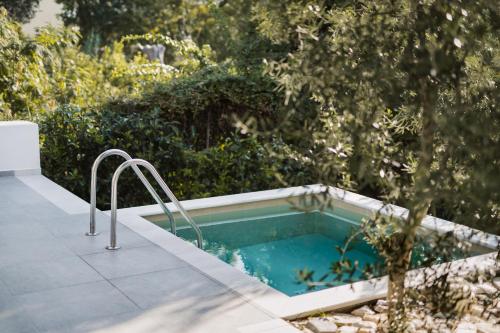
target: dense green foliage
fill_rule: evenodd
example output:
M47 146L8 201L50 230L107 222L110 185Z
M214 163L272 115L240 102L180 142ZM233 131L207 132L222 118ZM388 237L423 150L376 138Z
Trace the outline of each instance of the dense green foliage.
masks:
M125 58L120 49L106 48L101 62L81 52L77 45L79 39L76 31L72 29L57 30L51 27L43 28L34 39L27 38L22 33L19 25L8 18L5 12L0 11L0 44L0 117L33 117L55 109L59 104L95 105L118 92L112 80L115 71L122 67L126 66Z
M424 5L412 5L405 1L376 3L365 6L352 4L321 6L321 2L309 1L309 9L303 9L304 1L289 1L286 16L281 4L261 2L261 29L275 40L298 39L301 45L285 61L270 63L270 70L288 96L291 112L298 114L303 112L302 102L304 93L312 94L322 107L315 120L296 127L297 123L285 124L279 131L296 133L309 143L304 146L296 146L298 155L320 168L322 177L318 182L331 183L380 197L390 202L408 206L415 195L413 187L422 147L424 105L431 109L432 147L429 179L433 185L431 212L443 217L498 232L500 188L497 175L500 161L499 146L498 76L497 72L499 56L497 13L488 1L465 4L432 1Z
M393 331L405 330L404 313L408 304L404 281L421 221L428 213L491 232L500 233L500 122L498 85L500 57L498 7L488 0L460 1L430 0L328 1L316 0L200 1L121 0L105 1L57 0L64 5L63 21L76 27L44 28L33 38L27 38L4 9L0 13L0 119L33 119L41 125L43 173L82 197L88 199L90 165L98 154L107 148L120 148L152 162L180 198L185 199L312 183L337 186L409 208L408 216L397 220L381 215L362 224L364 236L384 255L390 279L391 322ZM131 174L126 172L120 188L120 205L137 205L153 202ZM160 43L166 46L166 65L148 61L139 54L131 54L132 43ZM109 198L109 179L100 183L98 205L107 209ZM120 161L112 160L102 166L101 173L108 176ZM334 270L353 269L354 263L342 262L332 266ZM460 316L456 308L441 314ZM434 247L450 245L429 241Z
M83 37L83 47L86 52L96 54L101 46L108 45L124 36L132 34L161 34L177 40L192 40L198 45L210 45L215 52L218 60L232 58L239 63L250 64L261 63L264 57L273 58L284 55L287 49L286 42L274 44L257 32L257 26L252 20L254 8L252 2L243 0L227 1L220 1L204 0L200 1L186 0L149 0L137 2L136 0L116 0L110 1L94 0L85 2L74 0L57 0L63 7L63 19L66 24L78 26Z
M182 199L194 198L245 192L276 187L280 184L274 175L275 171L302 172L300 166L291 161L278 166L279 170L275 170L277 163L254 138L245 138L235 133L226 133L226 138L207 149L197 149L184 138L177 122L166 120L159 109L152 109L138 113L117 112L105 109L98 112L81 110L77 108L63 107L50 114L40 124L42 139L42 165L45 174L81 197L88 199L90 183L90 170L93 162L99 153L107 149L119 147L135 157L145 159L152 162L177 196ZM128 171L123 174L120 184L120 205L140 205L154 203L143 188L135 175ZM103 163L99 171L100 175L104 175L98 189L98 204L105 209L109 206L111 173L123 161L118 158L110 158L107 162ZM284 148L277 144L280 149Z
M168 42L174 57L168 69L156 63L150 63L140 54L128 60L123 51L128 40L116 42L103 48L99 57L91 56L81 51L79 46L80 34L73 28L56 29L51 27L42 28L34 38L28 38L22 34L19 24L9 19L4 10L0 14L0 46L0 117L35 118L64 104L86 107L98 106L112 98L139 96L156 85L168 82L174 78L188 75L211 63L212 54L209 47L200 48L191 41L176 41L163 37L162 42Z
M79 26L82 33L86 38L89 38L98 36L108 43L114 39L115 40L124 35L135 33L146 33L156 25L161 17L162 12L165 8L160 1L154 0L148 0L139 2L132 0L123 0L103 1L99 0L87 1L63 0L57 0L57 2L63 5L63 13L62 17L66 25L72 24Z
M282 106L281 101L273 91L275 87L272 81L261 76L250 77L243 75L225 66L211 66L196 72L189 76L173 80L169 83L155 86L152 90L136 98L127 98L115 99L102 107L121 114L142 113L151 110L157 110L163 119L178 122L183 137L196 147L210 147L212 142L217 142L224 139L230 133L234 131L233 125L235 116L243 117L248 114L273 121L277 116Z
M80 50L79 33L72 29L44 28L32 39L23 36L18 25L2 13L4 47L0 53L3 77L0 110L2 119L18 118L36 120L40 125L42 140L42 167L46 175L83 198L88 199L90 166L99 153L111 147L124 149L134 156L145 158L155 164L181 198L193 198L279 187L279 180L274 176L278 169L287 169L303 175L303 181L307 181L307 172L300 170L300 164L290 161L278 164L256 139L237 134L233 125L237 118L251 114L274 123L282 110L282 97L271 79L262 75L262 66L249 61L214 63L211 47L200 48L190 40L178 41L159 35L128 36L104 48L99 56L91 56ZM123 50L134 41L159 42L170 47L170 67L148 62L141 55L127 60ZM123 189L122 204L135 205L152 202L146 194L134 191L136 184L133 176L128 175L127 184ZM108 208L109 191L101 190L97 202L101 208ZM103 166L102 174L110 174L117 162ZM276 148L285 149L285 145L276 140ZM102 189L108 189L109 182L102 182Z
M408 216L393 219L382 215L363 224L364 235L384 257L389 277L390 331L407 331L406 318L411 291L406 290L404 281L420 225L429 212L476 227L498 232L500 227L500 180L498 173L500 162L500 113L498 109L499 14L497 6L489 1L419 1L393 0L368 2L348 1L299 1L276 4L272 1L260 1L260 30L275 41L295 39L298 46L284 61L270 62L270 71L285 92L292 114L301 112L301 101L305 92L319 103L318 118L297 127L297 123L283 124L279 131L296 133L306 138L308 146L296 146L296 154L320 172L319 182L370 192L390 203L401 204L409 209ZM451 306L444 315L454 317L462 315L463 311Z
M17 21L24 23L29 21L34 15L37 8L39 4L40 0L0 0L0 7L4 7L12 18Z

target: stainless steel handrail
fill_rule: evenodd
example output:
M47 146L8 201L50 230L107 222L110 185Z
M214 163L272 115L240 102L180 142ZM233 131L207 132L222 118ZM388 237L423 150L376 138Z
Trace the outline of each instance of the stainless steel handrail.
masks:
M195 231L197 238L197 244L199 248L202 248L203 240L201 230L191 218L185 210L154 167L148 162L142 159L132 159L124 162L117 168L112 178L111 199L111 221L110 244L105 248L109 250L115 250L121 248L117 245L116 236L117 214L118 181L122 172L127 168L131 166L133 167L139 165L145 167L149 171L166 194L182 215Z
M85 234L88 236L95 236L99 234L96 230L96 197L97 175L97 171L100 164L107 157L115 155L123 157L126 160L132 160L132 157L124 151L119 149L109 149L99 155L94 162L91 171L91 190L90 195L91 199L90 212L90 230ZM146 188L168 217L170 224L172 233L176 235L176 228L173 215L161 199L161 198L137 166L133 165L132 168Z

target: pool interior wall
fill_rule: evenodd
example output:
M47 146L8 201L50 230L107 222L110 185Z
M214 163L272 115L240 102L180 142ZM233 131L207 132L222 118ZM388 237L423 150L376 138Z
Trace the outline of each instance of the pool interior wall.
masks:
M330 271L332 263L342 259L338 249L344 247L346 240L359 230L359 226L365 214L339 207L320 212L316 210L308 212L296 211L290 203L278 201L265 203L216 208L191 213L202 230L204 238L204 250L251 276L284 293L289 296L293 296L324 288L325 286L312 289L298 280L299 270L312 272L312 280L318 280ZM366 265L381 265L383 261L374 248L364 241L360 234L351 245L345 257L360 267L353 276L347 277L339 281L333 281L328 287L341 285L365 279L362 272ZM177 217L178 225L177 236L194 243L195 235L192 229L181 219ZM158 216L149 219L169 231L169 224L164 218ZM421 252L414 256L415 266L419 266L418 261L425 257L424 244L419 247ZM464 256L460 253L453 253L451 259L457 259ZM474 254L488 252L474 248ZM383 269L378 275L384 274Z

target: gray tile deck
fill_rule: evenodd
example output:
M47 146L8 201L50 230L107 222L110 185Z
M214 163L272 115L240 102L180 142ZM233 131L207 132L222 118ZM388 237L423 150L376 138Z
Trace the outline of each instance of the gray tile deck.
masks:
M109 231L103 231L96 237L82 237L83 233L72 235L61 236L55 237L78 255L85 255L99 253L106 253L110 252L104 248L109 243ZM118 226L117 229L119 244L125 244L127 249L150 245L150 242L124 226Z
M37 240L42 239L53 239L52 234L44 227L40 225L35 223L28 217L14 220L15 219L10 219L3 223L0 235L0 244L4 245L9 244L14 244L22 242Z
M12 296L7 288L1 280L0 283L0 332L21 332L19 333L38 332L34 324L18 300Z
M36 327L31 320L27 318L27 314L24 312L19 312L3 311L0 315L0 332L6 332L27 333L38 332Z
M163 331L170 332L182 332L183 329L189 328L189 333L207 333L211 332L224 333L232 333L238 331L234 328L272 319L268 315L264 313L234 294L229 293L199 300L197 299L185 299L163 304L154 310L159 314L176 314L168 325L163 326Z
M7 266L0 269L0 275L3 281L13 295L21 294L40 291L69 286L103 280L105 279L85 262L81 259L75 256L71 256L54 260L31 262ZM23 276L23 279L18 278Z
M63 244L54 238L50 238L46 239L40 239L27 241L11 242L7 242L0 244L0 268L9 265L27 262L32 262L44 260L58 259L74 255L72 251Z
M105 316L109 316L116 315L137 310L137 306L124 295L115 288L108 281L100 281L86 284L49 290L35 293L30 293L19 296L19 300L31 319L39 330L44 331L49 331L53 329L68 328L79 322Z
M143 274L122 278L114 279L110 282L117 287L127 295L137 304L144 309L170 302L174 302L183 299L201 299L215 296L227 293L227 289L216 283L207 279L197 271L189 267L182 268Z
M99 332L109 332L113 331L117 333L132 332L136 333L136 330L129 329L129 322L137 319L144 315L142 310L136 310L115 315L101 316L90 320L80 321L71 325L55 327L51 327L49 333L74 333ZM123 325L124 328L119 331L115 331L113 327L118 325Z
M82 256L84 260L101 274L108 279L135 275L175 268L185 267L187 264L155 245L148 245L148 246L130 249L126 248L120 250Z
M238 327L272 319L270 315L250 304L239 295L203 274L174 255L159 247L122 225L118 225L118 243L124 247L118 251L105 251L109 236L109 217L98 212L97 229L102 233L96 237L83 236L88 227L88 214L69 214L60 203L65 201L59 198L55 204L29 186L29 182L13 177L0 177L0 332L18 333L31 332L145 332L193 333L200 332L238 332ZM71 207L77 207L82 202L73 202ZM64 189L60 188L61 194L67 194Z
M85 234L89 228L89 217L88 213L86 214L80 214L63 216L58 216L40 221L39 223L43 225L48 228L53 235L57 237L62 237L76 235L80 236ZM109 230L109 218L102 213L98 213L96 216L96 227L97 231Z

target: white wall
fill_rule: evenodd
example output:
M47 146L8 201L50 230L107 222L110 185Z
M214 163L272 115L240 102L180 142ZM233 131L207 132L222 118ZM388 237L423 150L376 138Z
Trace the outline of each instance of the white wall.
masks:
M62 5L58 4L53 0L41 0L38 8L37 12L32 20L28 23L23 25L22 28L23 32L29 35L34 35L37 28L50 24L57 26L62 25L61 20L57 16L62 10Z
M40 163L39 136L38 125L34 123L25 121L0 121L0 176L41 174Z

